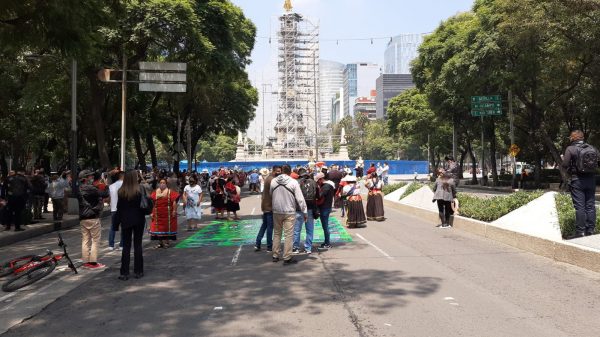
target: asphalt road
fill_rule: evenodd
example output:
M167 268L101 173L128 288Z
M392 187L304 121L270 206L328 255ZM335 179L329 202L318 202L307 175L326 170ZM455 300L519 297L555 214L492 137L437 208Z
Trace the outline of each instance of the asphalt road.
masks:
M149 248L145 251L145 278L123 282L118 280L118 253L109 253L101 260L109 266L105 271L84 271L76 277L67 271L58 272L28 288L13 294L0 294L0 332L7 330L2 336L309 336L313 335L338 336L596 336L600 330L600 322L597 317L600 306L600 274L559 263L482 238L452 229L445 230L400 212L387 209L388 220L381 223L370 222L367 228L349 230L354 241L309 256L299 255L300 263L291 267L273 262L265 252L254 252L251 246L156 250ZM54 233L0 250L1 258L54 245ZM259 217L259 200L255 195L242 199L243 217ZM79 248L79 232L71 229L64 237L76 253Z

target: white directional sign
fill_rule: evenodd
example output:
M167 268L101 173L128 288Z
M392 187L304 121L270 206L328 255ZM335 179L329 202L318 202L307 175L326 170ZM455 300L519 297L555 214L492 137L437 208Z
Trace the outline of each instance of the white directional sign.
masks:
M149 62L140 62L139 65L140 72L139 77L139 91L166 92L186 92L186 82L187 78L186 73L187 67L186 63Z

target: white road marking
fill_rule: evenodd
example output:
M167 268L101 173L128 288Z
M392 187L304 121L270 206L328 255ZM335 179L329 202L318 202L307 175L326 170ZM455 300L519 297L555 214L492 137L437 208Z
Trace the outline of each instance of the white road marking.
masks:
M219 307L214 307L214 309L212 310L216 311L223 310L223 307L221 306L217 306Z
M459 304L455 302L451 302L453 303L450 303L450 305L457 306L459 306Z
M231 265L234 266L237 264L239 258L243 245L240 245L236 252L235 253L232 260Z
M365 238L361 235L357 233L356 236L357 236L368 244L374 248L384 256L389 259L392 260L394 258L380 248Z
M384 323L385 326L387 326L391 327L392 325L388 323Z
M444 300L447 301L454 300L454 298L452 297L445 297Z
M254 215L256 208L253 208L251 212L251 215Z

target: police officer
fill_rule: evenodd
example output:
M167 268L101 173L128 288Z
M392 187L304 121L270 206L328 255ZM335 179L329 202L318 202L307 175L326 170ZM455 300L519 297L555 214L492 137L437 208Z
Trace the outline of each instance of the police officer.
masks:
M584 142L584 137L583 132L579 130L571 131L570 137L571 145L566 148L563 160L562 167L568 171L571 175L571 180L569 185L574 207L576 211L576 233L568 238L570 239L594 234L596 218L595 197L595 170L598 166L597 161L600 157L597 150ZM595 163L582 163L581 157L584 155L585 150L585 155L593 159L595 150ZM588 169L582 166L588 165Z

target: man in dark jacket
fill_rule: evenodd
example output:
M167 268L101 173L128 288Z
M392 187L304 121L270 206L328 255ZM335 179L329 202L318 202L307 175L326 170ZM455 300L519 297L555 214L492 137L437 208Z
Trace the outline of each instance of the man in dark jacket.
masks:
M79 175L81 183L79 197L79 214L82 233L82 258L85 268L96 269L104 267L104 265L97 262L98 248L101 237L101 228L100 215L104 207L102 199L108 197L108 191L101 191L93 185L94 172L87 170L83 170Z
M23 169L17 169L16 174L8 177L6 181L6 186L5 190L7 203L6 208L6 221L7 225L5 230L10 230L11 223L15 223L15 231L24 231L21 227L23 215L30 192L31 188L29 181L25 178Z
M327 249L331 248L330 242L329 221L329 217L331 213L333 201L336 189L335 188L335 183L328 179L328 175L322 173L318 173L315 178L319 186L319 200L317 203L319 207L319 215L324 234L324 243L319 247Z
M568 238L576 238L594 234L596 218L595 197L595 173L591 172L581 172L577 164L579 158L582 152L582 148L589 145L585 144L583 132L579 130L571 131L570 137L571 145L566 148L563 158L562 167L568 171L571 175L571 180L569 185L574 207L576 211L576 233ZM592 148L596 153L596 158L600 158L598 151Z
M33 218L37 220L39 219L43 219L42 212L44 207L44 203L47 185L43 174L40 170L36 170L34 174L31 178L31 183L33 199Z

